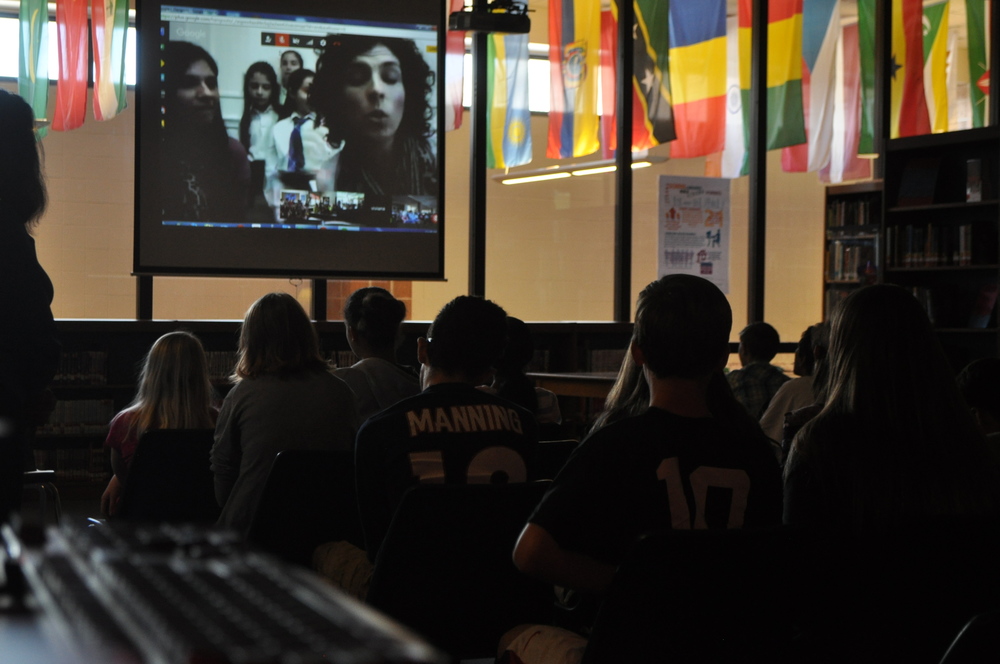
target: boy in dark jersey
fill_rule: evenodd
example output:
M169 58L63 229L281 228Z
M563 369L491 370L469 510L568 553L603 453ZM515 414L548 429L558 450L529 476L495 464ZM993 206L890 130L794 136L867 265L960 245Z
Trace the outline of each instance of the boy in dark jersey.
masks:
M493 366L503 352L506 341L506 312L492 301L463 295L446 304L431 325L427 338L418 339L418 359L421 364L421 393L404 400L369 419L359 431L356 442L356 470L359 502L368 557L373 561L404 491L417 483L490 483L523 482L534 478L537 428L533 415L517 405L475 387L491 383Z
M733 397L724 376L732 318L730 306L721 291L708 280L688 275L668 275L650 285L640 294L630 354L642 368L651 393L649 411L599 429L580 444L530 518L515 547L514 563L524 572L563 587L596 594L606 591L620 562L642 534L660 529L768 527L780 524L782 506L780 468L761 429ZM538 650L526 652L517 648L533 641L532 647L551 641L529 630L514 636L511 647L524 662L542 661ZM585 641L575 645L582 652Z

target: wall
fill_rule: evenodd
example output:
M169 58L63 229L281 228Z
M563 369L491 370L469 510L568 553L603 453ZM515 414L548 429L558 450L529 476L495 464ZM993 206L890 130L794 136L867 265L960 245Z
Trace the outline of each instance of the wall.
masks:
M609 320L613 314L614 174L511 186L488 180L487 295L524 320ZM133 191L134 115L131 107L111 122L95 122L89 110L84 127L71 132L49 132L43 143L51 203L36 233L39 257L55 284L54 314L61 318L132 318L135 311L135 278L131 276ZM804 328L821 318L822 209L823 188L815 174L781 174L778 152L769 157L766 318L777 327L784 341L796 341ZM419 320L431 319L446 301L467 291L469 156L468 116L462 128L446 136L446 281L417 282L412 285L411 318ZM162 319L237 319L258 296L274 289L296 294L306 305L311 297L309 284L282 279L243 279L158 277L154 279L154 317ZM669 161L635 172L632 291L634 295L656 276L655 181L660 173L702 175L704 163L699 159ZM745 323L747 244L747 179L733 180L731 299L734 309L734 336ZM543 158L548 119L539 115L532 119L536 168L555 162ZM14 91L17 85L6 81L3 86Z

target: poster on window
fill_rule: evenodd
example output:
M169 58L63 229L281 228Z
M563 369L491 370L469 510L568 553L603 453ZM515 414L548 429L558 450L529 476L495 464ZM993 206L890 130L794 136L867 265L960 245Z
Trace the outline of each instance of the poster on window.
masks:
M725 293L729 293L730 225L730 179L663 175L659 177L658 250L658 276L669 274L690 274L703 277L711 281Z

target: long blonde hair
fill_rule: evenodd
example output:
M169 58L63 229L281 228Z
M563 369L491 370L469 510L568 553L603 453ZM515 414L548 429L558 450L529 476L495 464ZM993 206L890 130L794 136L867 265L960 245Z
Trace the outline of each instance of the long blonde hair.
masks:
M152 346L145 359L141 372L137 396L128 409L134 414L131 425L138 439L146 431L153 429L179 429L212 428L216 422L212 408L213 390L211 384L206 357L201 342L192 334L181 330L162 335Z

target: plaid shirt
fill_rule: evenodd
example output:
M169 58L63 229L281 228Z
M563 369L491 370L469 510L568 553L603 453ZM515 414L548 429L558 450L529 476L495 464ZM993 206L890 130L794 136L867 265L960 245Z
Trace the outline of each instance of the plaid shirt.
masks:
M754 362L738 370L732 371L726 376L736 398L755 419L760 419L772 398L782 384L790 379L781 369L768 363L760 362Z

